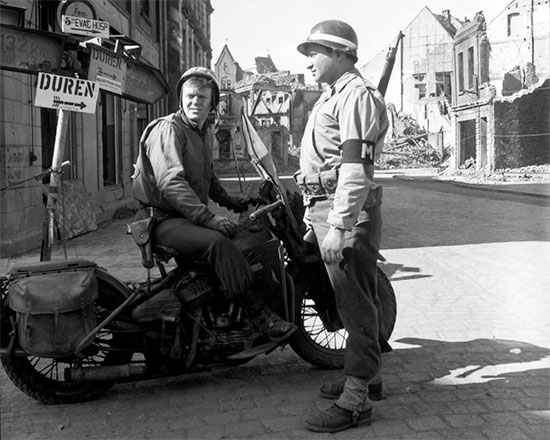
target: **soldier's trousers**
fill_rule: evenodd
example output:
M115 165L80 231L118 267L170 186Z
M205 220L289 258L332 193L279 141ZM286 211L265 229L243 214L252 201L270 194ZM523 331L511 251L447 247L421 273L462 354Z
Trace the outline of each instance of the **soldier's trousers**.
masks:
M381 364L381 349L379 339L379 321L381 317L381 308L377 293L377 259L380 247L381 233L381 211L379 205L361 212L357 223L352 230L345 233L346 244L343 252L344 258L339 264L325 264L330 280L335 292L338 311L348 335L344 361L344 375L370 380L379 372ZM326 221L332 204L332 200L320 200L309 207L309 216L318 244L321 244L328 231L330 226Z
M184 218L168 218L155 226L153 238L155 243L173 248L183 256L191 259L207 261L216 274L220 282L220 288L226 297L233 299L239 294L243 293L250 288L253 276L251 269L242 253L232 241L217 231L199 226Z

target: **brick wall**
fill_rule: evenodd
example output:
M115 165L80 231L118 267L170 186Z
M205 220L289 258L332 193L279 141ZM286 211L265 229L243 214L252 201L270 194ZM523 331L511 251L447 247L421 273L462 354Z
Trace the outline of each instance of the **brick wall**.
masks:
M495 101L494 106L495 128L495 169L510 168L550 163L550 80L546 80L543 85L532 92L508 101Z

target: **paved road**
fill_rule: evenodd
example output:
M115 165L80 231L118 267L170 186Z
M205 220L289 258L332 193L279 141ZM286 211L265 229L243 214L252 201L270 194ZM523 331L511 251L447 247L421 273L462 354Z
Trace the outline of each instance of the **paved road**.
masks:
M550 371L550 277L550 244L548 199L459 188L449 183L385 179L384 268L394 287L398 301L398 318L391 342L395 351L385 356L383 372L387 398L375 404L375 424L335 434L312 434L302 428L301 419L312 407L326 408L331 402L318 398L315 390L324 381L338 378L341 372L317 370L297 357L288 347L242 366L205 374L117 386L98 401L74 405L44 406L21 394L0 372L1 398L1 438L8 439L216 439L220 438L293 439L320 438L335 439L549 439L550 433L549 375ZM112 269L122 279L140 277L139 261L130 239L123 234L124 220L72 240L67 247L69 255L91 258ZM63 252L56 248L53 258L62 258ZM31 254L16 260L38 259Z

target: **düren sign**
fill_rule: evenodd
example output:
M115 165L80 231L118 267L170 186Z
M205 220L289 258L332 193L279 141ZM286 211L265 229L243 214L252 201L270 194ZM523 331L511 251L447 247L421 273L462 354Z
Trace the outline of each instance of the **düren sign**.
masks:
M97 83L81 79L50 74L41 72L38 77L38 81L35 100L35 106L67 110L86 113L95 113L96 106L99 93L99 87Z
M97 82L100 88L118 95L123 94L126 78L127 64L124 58L109 50L93 44L86 45L90 50L90 59L88 73L88 79Z

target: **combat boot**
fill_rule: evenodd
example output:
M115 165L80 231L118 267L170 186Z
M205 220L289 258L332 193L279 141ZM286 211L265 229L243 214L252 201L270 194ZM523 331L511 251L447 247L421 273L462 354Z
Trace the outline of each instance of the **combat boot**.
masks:
M280 342L285 340L291 336L297 329L296 325L281 318L270 308L260 296L251 290L243 294L239 298L245 307L255 325L274 342Z
M361 403L352 410L343 409L335 403L325 411L320 411L307 417L304 422L305 427L310 430L316 432L336 432L341 431L350 427L369 426L372 422L372 408L367 406L365 403Z

